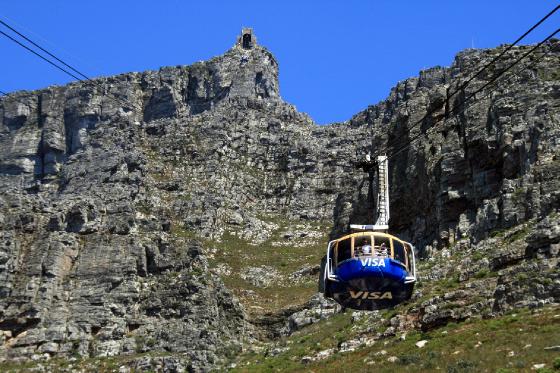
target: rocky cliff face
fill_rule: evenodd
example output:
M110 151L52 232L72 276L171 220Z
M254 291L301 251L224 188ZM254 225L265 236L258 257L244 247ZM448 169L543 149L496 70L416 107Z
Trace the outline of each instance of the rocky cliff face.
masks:
M273 56L261 46L237 44L223 55L195 65L163 68L156 72L132 73L33 92L19 92L0 99L0 359L11 360L45 356L103 356L155 351L181 354L183 365L204 371L234 354L257 334L242 306L208 265L224 237L235 237L255 246L273 238L279 228L278 219L321 224L323 232L341 233L349 222L367 222L367 179L351 163L368 151L389 145L393 151L421 133L427 134L393 159L390 167L392 215L391 224L397 234L414 242L424 258L450 245L474 245L496 232L524 223L533 224L550 215L539 236L504 259L505 265L538 256L549 261L551 278L557 278L558 218L553 214L560 206L560 83L558 73L560 45L556 40L538 49L539 60L512 73L490 94L483 93L464 111L456 115L451 108L490 79L492 71L476 79L448 105L443 105L447 94L502 50L469 50L458 55L452 67L430 69L397 85L386 100L363 111L347 122L321 127L279 97L278 66ZM494 68L494 73L509 64L528 47L516 47ZM559 300L560 296L553 285L536 298ZM500 298L504 309L524 296L520 295ZM418 126L409 128L429 110L436 110ZM292 233L283 235L284 241L295 242Z

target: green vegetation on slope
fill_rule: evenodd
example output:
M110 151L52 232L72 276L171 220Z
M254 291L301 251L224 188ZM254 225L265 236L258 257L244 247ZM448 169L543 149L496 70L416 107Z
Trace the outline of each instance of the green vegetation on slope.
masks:
M273 222L279 226L272 234L270 238L261 244L255 244L242 239L231 233L226 233L219 244L208 242L208 247L214 246L214 253L210 264L215 268L221 264L227 267L228 271L220 274L226 286L235 292L250 314L259 314L276 311L291 306L305 303L317 290L318 275L305 276L299 280L290 279L290 275L299 270L306 267L310 268L319 265L324 254L327 242L326 236L308 245L297 245L285 244L282 233L298 224L277 218ZM255 286L241 276L251 267L260 267L263 266L270 267L278 275L269 286ZM319 230L321 226L319 222L311 228Z
M283 340L281 344L286 350L274 356L268 351L250 354L238 362L235 372L279 372L283 371L330 372L357 371L386 372L404 371L411 372L514 372L529 371L536 364L545 364L545 368L554 369L555 359L560 358L560 352L544 348L559 344L560 338L560 306L534 310L523 310L493 319L474 319L460 324L452 323L425 333L416 331L408 333L404 339L399 335L377 341L371 346L344 353L340 353L322 360L305 363L305 357L315 357L318 352L338 347L344 340L352 335L355 328L350 312L338 315L329 320L318 323ZM416 347L416 343L421 340L428 341L423 348Z

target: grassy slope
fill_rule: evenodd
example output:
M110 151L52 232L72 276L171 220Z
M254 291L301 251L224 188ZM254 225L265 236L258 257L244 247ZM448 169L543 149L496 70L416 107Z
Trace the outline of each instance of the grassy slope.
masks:
M289 229L297 224L276 218L275 222L279 226L267 241L258 245L253 245L231 234L225 234L209 263L214 268L220 264L226 264L230 270L230 274L222 274L221 276L226 286L231 289L244 305L251 316L269 312L274 312L290 306L306 303L310 296L317 292L318 286L317 282L318 276L308 276L299 281L292 281L289 276L300 268L319 265L325 252L327 237L314 241L312 245L294 246L280 246L276 244L282 241L282 233ZM258 267L267 266L274 268L281 276L268 287L255 286L240 276L250 267ZM313 228L319 230L322 224L313 224ZM210 247L216 243L208 243Z
M393 372L397 371L418 372L521 372L530 371L534 364L546 364L542 372L555 372L554 365L560 366L560 352L543 349L558 344L560 340L560 307L554 306L535 310L522 310L493 319L474 319L460 324L452 323L425 333L409 332L404 340L399 336L390 337L351 352L339 353L326 359L305 364L300 361L305 356L312 356L320 351L339 346L341 342L349 339L355 331L366 326L367 318L354 321L350 311L342 313L297 332L293 335L280 341L279 346L289 349L275 356L270 356L270 352L250 353L241 357L234 372ZM117 372L121 365L143 356L164 356L169 355L148 353L114 357L79 359L72 361L64 359L54 359L48 362L10 363L0 364L0 372L25 372L41 364L49 371ZM419 348L414 344L421 340L427 340L425 347ZM393 362L389 361L392 356L398 358Z
M326 359L305 364L301 362L304 356L312 356L320 351L337 347L340 342L349 338L360 322L353 323L350 312L343 313L298 332L281 342L288 350L275 356L266 356L267 352L249 354L240 360L235 371L240 372L275 372L279 371L334 372L352 371L393 372L397 371L418 372L431 372L439 370L450 372L494 372L498 371L505 372L529 371L534 364L545 363L547 368L553 368L554 360L560 358L560 351L545 351L544 348L560 343L560 307L556 306L532 311L524 310L493 319L473 319L467 322L458 324L453 323L424 333L416 331L408 333L403 341L399 335L378 341L370 347L363 347L352 352L340 353ZM414 344L421 340L427 340L425 347L419 348ZM398 359L394 362L389 361L392 356Z

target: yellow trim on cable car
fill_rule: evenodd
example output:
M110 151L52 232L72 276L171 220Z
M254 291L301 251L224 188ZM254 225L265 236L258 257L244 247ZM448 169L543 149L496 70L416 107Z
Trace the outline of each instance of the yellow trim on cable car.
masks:
M350 257L354 257L355 243L355 238L358 238L366 236L372 238L372 246L376 245L375 244L375 238L378 237L388 239L390 244L390 258L395 260L395 252L393 244L393 241L398 241L402 246L404 250L404 261L403 263L407 269L407 270L411 271L408 255L409 257L409 246L411 246L409 243L400 239L395 236L386 233L369 231L363 231L349 234L334 240L333 250L335 266L339 265L338 264L338 244L342 241L350 239Z
M401 242L404 246L404 241L400 239L395 236L385 233L379 232L366 231L362 232L358 232L350 234L334 240L335 241L339 242L347 239L353 237L373 236L377 236L394 239Z

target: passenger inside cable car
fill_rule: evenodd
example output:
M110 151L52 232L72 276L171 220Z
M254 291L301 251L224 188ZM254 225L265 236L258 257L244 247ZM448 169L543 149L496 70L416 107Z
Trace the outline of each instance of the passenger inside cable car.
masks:
M356 257L365 256L371 256L372 251L372 247L370 243L370 239L368 237L364 237L361 242L360 241L356 247L355 254Z
M389 238L381 237L375 237L375 246L372 247L371 243L371 239L368 237L363 237L361 238L356 238L355 245L354 256L357 257L371 257L369 256L385 258L389 257L389 250L391 243ZM404 255L399 255L399 257L394 259L400 260L404 264ZM403 247L400 244L399 247Z

